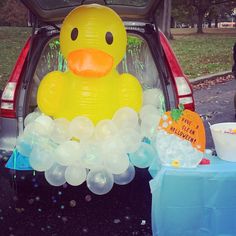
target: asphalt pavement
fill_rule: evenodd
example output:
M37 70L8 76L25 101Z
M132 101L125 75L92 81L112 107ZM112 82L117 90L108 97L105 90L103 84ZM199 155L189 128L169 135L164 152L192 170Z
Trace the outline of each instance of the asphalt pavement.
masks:
M203 117L206 133L206 147L214 150L214 145L209 127L213 124L223 122L235 122L234 96L236 92L236 80L231 77L231 79L222 80L218 81L214 80L202 80L203 88L200 84L194 87L194 96L196 108L196 112L197 112Z
M47 184L42 174L30 172L16 172L8 171L4 166L10 153L1 152L0 155L0 224L0 236L39 236L43 235L58 236L129 236L137 235L142 236L151 236L151 195L149 184L150 176L147 169L137 169L135 179L129 184L125 186L114 186L111 192L103 196L98 196L91 193L84 183L82 186L76 187L65 185L61 187L53 187ZM196 110L201 116L205 118L205 123L207 138L207 148L214 148L214 146L209 129L209 124L227 121L235 121L233 100L236 89L236 80L229 80L223 83L215 83L214 80L210 82L202 82L198 85L194 85L194 95L196 106Z

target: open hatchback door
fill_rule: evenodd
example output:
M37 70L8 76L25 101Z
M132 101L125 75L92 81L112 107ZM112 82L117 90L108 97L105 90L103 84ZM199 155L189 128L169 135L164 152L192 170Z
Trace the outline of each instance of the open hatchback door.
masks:
M128 21L126 20L137 21L143 21L153 23L153 19L156 11L160 5L164 0L135 0L131 1L125 0L99 0L95 1L87 0L89 1L83 0L67 0L69 1L61 0L56 1L52 0L21 0L27 7L41 22L48 23L62 22L66 15L74 8L81 5L95 3L107 6L111 8L116 11L123 20Z

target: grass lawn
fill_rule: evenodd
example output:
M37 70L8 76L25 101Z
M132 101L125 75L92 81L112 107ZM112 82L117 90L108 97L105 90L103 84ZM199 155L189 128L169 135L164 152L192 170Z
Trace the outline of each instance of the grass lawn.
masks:
M175 39L170 41L171 44L179 61L183 68L186 75L188 75L190 79L203 75L224 71L231 70L232 64L232 47L236 39L236 29L208 29L204 35L197 35L193 29L173 29L172 32ZM0 48L0 88L2 90L9 76L23 45L30 34L31 30L30 28L11 27L0 27L0 41L1 39Z
M31 30L30 28L14 27L0 27L0 80L0 89L4 89L3 88L11 72L19 54L27 39L30 34Z
M171 31L175 39L170 41L173 49L185 73L190 79L209 74L225 71L231 70L233 61L232 54L232 48L236 40L236 29L204 29L205 33L201 35L195 33L194 29L175 29Z

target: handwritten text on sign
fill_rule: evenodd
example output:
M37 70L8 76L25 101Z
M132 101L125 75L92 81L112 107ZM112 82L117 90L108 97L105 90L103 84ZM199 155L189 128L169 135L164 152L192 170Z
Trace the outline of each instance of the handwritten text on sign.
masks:
M178 136L183 139L190 141L192 144L192 146L203 152L204 152L206 139L205 138L205 129L202 120L199 115L195 112L185 109L187 110L183 110L182 114L178 120L173 120L170 111L164 113L164 114L161 119L159 124L159 128L163 129L167 132L171 134L174 134Z

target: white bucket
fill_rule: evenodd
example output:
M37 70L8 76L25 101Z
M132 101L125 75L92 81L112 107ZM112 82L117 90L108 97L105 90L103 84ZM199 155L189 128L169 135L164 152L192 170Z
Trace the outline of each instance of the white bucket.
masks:
M234 162L236 162L236 132L235 134L227 133L226 132L233 129L236 129L236 122L226 122L222 123L218 123L210 126L210 128L215 146L216 151L218 156L219 157L224 160Z

